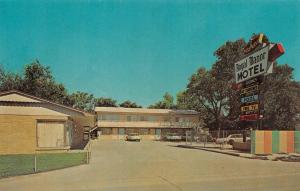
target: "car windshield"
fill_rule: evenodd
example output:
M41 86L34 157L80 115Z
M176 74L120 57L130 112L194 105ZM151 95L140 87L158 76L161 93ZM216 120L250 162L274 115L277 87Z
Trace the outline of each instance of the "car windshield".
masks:
M243 136L240 134L233 134L229 136L233 138L239 138Z
M131 133L128 135L133 136L137 136L139 134L135 133Z

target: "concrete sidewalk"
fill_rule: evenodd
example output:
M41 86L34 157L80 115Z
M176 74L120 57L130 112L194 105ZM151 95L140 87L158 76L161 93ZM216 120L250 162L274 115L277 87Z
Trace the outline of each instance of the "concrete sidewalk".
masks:
M251 159L270 160L275 161L282 160L280 161L296 162L300 162L300 154L296 153L284 154L261 155L256 155L249 152L246 152L235 150L234 151L230 145L225 145L221 146L216 144L210 143L208 144L194 143L192 144L178 144L177 147L202 150L212 152L229 155L239 157Z

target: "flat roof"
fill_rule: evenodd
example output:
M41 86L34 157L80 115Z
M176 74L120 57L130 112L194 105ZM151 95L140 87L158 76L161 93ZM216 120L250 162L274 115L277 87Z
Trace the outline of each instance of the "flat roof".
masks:
M115 107L95 107L95 112L99 112L124 113L143 113L148 114L168 114L172 113L177 114L190 114L194 115L199 113L198 112L193 110L180 110L162 109L158 109L140 108L133 108Z
M166 109L156 109L140 108L132 108L116 107L95 107L95 111L98 112L112 112L129 113L156 113L163 114L167 114L172 110Z

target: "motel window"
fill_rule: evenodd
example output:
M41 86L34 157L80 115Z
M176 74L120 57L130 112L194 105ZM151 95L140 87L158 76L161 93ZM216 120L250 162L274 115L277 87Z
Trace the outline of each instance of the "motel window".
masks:
M118 115L113 115L105 114L107 115L101 114L103 115L99 115L98 119L104 121L119 121L120 120L120 116Z
M130 115L126 116L126 121L138 121L138 116L134 115Z
M140 121L147 121L146 118L146 116L140 116Z
M132 121L138 121L138 116L136 115L132 115L131 117Z
M169 120L169 118L168 117L164 117L163 120L164 122L168 122Z
M157 120L156 116L149 116L149 121L153 122Z
M135 133L139 133L139 129L137 128L126 128L125 130L126 134Z
M101 134L104 135L111 135L112 131L112 128L101 128Z
M143 128L139 130L140 135L146 135L150 134L149 130L151 129L149 129Z

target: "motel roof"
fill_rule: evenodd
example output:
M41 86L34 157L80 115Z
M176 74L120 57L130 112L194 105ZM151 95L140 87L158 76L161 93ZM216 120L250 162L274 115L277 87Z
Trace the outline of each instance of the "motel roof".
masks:
M93 114L86 112L76 109L71 107L60 104L44 99L34 96L30 95L20 91L14 90L8 90L10 91L0 92L0 102L4 102L23 103L45 103L56 106L66 109L74 111L82 114L88 116ZM1 106L2 110L5 110L6 112L10 110L9 107ZM21 110L26 110L26 108L22 107L24 108L19 107L21 113ZM41 111L41 107L40 109L35 112L39 113ZM34 112L32 111L30 110L30 112Z
M172 113L175 114L194 115L198 114L198 112L193 110L180 110L162 109L157 109L139 108L133 108L115 107L95 107L95 112L99 112L118 113L135 113L154 114L168 114Z

